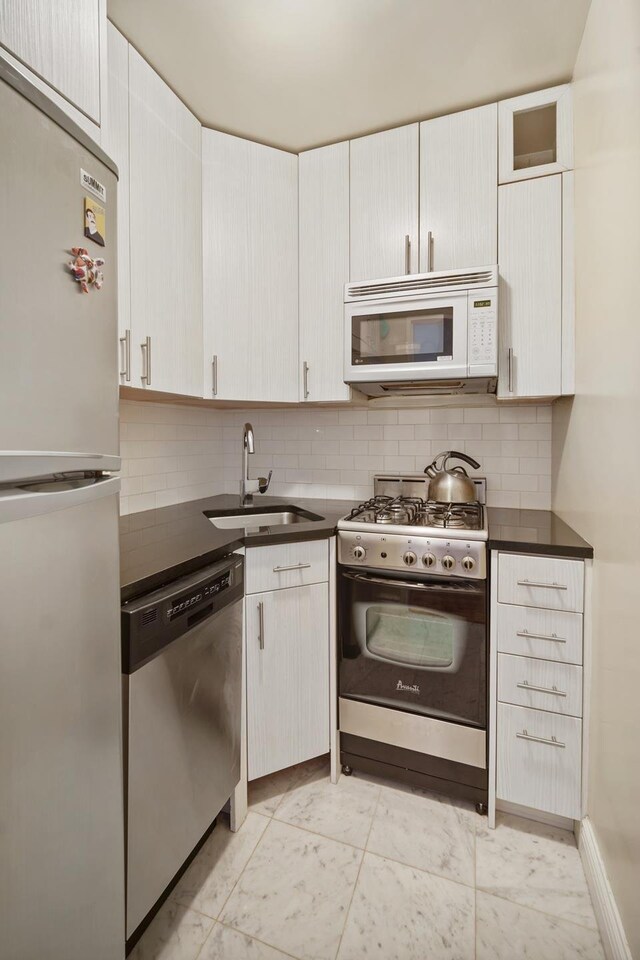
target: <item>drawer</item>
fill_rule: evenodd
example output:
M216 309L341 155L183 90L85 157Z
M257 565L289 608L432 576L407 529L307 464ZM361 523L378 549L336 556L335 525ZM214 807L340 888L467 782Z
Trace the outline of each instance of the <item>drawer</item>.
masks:
M498 587L498 602L566 611L583 612L584 575L584 564L580 561L567 560L548 557L526 556L500 553L499 558Z
M582 667L573 665L506 654L498 654L498 700L507 703L519 705L577 717L582 717Z
M581 819L581 783L582 723L580 719L498 702L497 719L497 798L572 819Z
M583 664L583 619L582 614L506 604L498 604L496 609L497 623L497 648L499 652L576 664Z
M247 548L245 568L245 593L250 594L315 583L328 581L328 540L320 540L285 543L273 545Z

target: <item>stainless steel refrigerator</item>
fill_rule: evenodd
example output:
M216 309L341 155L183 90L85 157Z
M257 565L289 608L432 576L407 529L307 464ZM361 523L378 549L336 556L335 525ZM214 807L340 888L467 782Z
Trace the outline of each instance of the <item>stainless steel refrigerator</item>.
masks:
M117 179L114 165L68 120L0 57L0 959L5 960L116 960L124 956L124 871L118 544L119 459L115 216ZM84 294L68 268L72 246L89 248L91 257L104 257L104 286ZM85 237L88 206L104 231L96 238Z

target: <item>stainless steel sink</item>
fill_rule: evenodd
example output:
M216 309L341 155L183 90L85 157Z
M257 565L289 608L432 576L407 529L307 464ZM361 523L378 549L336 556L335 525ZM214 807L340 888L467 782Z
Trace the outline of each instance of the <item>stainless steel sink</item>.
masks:
M286 507L282 509L273 508L264 511L248 510L232 514L227 512L218 516L207 511L207 516L212 524L221 529L244 528L246 532L268 527L321 521L323 518L318 515L293 507Z

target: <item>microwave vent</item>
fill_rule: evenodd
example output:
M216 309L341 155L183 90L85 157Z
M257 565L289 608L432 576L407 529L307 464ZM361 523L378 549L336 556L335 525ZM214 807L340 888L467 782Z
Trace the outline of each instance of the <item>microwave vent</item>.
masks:
M399 277L350 283L345 286L345 301L349 302L354 300L415 295L421 293L432 293L445 292L457 289L468 289L497 286L498 280L498 268L493 266L468 270L444 271L421 274L411 274Z
M495 394L497 387L497 379L493 377L472 377L465 379L452 379L395 381L364 383L354 383L358 390L365 394L373 397L392 396L424 397L445 395L470 394Z

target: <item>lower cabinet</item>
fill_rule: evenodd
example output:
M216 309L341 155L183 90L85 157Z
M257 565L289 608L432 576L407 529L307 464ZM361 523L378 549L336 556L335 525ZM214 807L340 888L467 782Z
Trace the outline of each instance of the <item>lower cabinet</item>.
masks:
M327 581L246 595L245 618L247 665L247 749L248 779L253 780L329 751L329 587Z
M490 782L495 791L495 803L503 802L578 821L583 815L583 774L585 689L585 654L583 643L585 592L585 565L584 561L501 553L492 554L492 607L491 703L493 768L490 772Z

